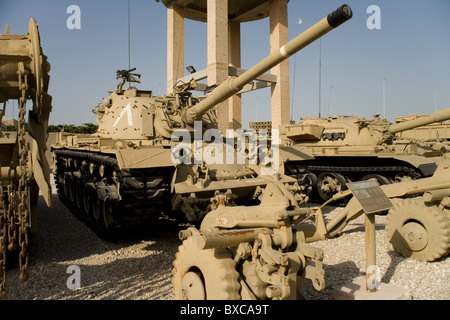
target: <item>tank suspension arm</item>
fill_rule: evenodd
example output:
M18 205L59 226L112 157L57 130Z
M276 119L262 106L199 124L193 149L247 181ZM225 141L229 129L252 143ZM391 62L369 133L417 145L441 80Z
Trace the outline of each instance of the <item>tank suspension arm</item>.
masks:
M292 40L283 46L278 51L274 52L260 62L237 77L229 77L228 80L222 83L216 88L212 92L208 97L189 109L186 109L183 116L183 121L189 124L193 124L195 120L200 120L201 116L211 109L216 105L232 96L240 91L244 86L294 54L351 18L352 16L352 11L350 7L346 5L342 5L326 17Z
M431 115L412 120L394 124L389 127L389 131L393 134L410 129L437 122L448 120L450 119L450 108L440 110Z

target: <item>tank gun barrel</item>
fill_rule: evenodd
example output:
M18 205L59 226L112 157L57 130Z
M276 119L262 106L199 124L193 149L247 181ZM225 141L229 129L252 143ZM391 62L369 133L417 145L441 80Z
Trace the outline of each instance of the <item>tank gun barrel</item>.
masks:
M431 115L412 120L394 124L389 127L389 132L393 134L407 130L437 122L445 121L450 119L450 108L440 110Z
M200 117L219 103L227 99L237 93L248 83L252 81L289 57L351 18L352 16L352 11L350 7L346 5L342 5L326 17L292 40L283 46L278 51L274 52L260 62L237 77L230 77L213 90L209 96L194 106L186 110L182 120L191 125L195 121L200 119Z

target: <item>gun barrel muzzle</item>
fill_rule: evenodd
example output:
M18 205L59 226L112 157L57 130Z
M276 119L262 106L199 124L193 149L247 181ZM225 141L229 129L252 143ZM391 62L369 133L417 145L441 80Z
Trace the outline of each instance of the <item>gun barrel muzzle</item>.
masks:
M352 11L350 7L345 4L340 7L331 13L327 16L327 20L330 26L334 28L338 27L340 25L348 20L352 17Z

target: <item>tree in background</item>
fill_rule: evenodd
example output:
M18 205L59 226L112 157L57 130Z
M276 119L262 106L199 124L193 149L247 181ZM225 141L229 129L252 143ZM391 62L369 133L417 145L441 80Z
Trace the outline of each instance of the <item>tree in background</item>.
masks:
M63 125L49 125L48 128L48 132L65 132L77 134L92 134L96 132L98 127L99 126L91 123L84 123L84 124L80 126L76 126L72 124L68 125L67 124Z

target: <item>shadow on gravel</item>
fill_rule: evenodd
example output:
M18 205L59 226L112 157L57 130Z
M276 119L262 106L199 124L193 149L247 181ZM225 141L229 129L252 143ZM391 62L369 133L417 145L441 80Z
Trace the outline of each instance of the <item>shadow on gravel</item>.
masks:
M346 226L342 232L344 234L348 234L362 232L364 233L365 231L365 224L363 223L352 223L347 226ZM376 223L375 228L376 231L385 229L385 225Z
M351 282L355 278L362 275L361 271L353 261L348 261L333 265L328 265L324 264L325 278L325 288L323 291L319 292L315 290L310 280L305 281L305 291L307 299L314 300L329 300L331 296L335 293L335 289L340 286L347 283Z
M47 207L42 197L39 197L37 212L37 232L30 237L29 252L29 281L22 283L18 280L19 268L14 265L8 270L8 299L32 300L55 299L148 299L152 300L171 299L171 277L172 263L181 242L178 237L179 231L188 227L170 219L159 219L148 225L122 231L113 239L103 239L76 217L59 201L58 196L54 193L52 209ZM80 266L81 289L74 290L68 289L67 282L71 275L67 268L72 265Z
M35 258L43 257L56 261L60 261L80 259L93 254L99 254L114 249L118 249L124 246L143 241L176 241L181 242L178 238L179 231L188 227L188 226L180 224L174 220L163 217L156 219L151 223L144 225L122 229L116 232L112 236L102 237L74 215L59 201L58 196L54 194L52 199L53 203L52 208L47 208L42 198L39 198L37 214L37 233L30 238L30 250Z

